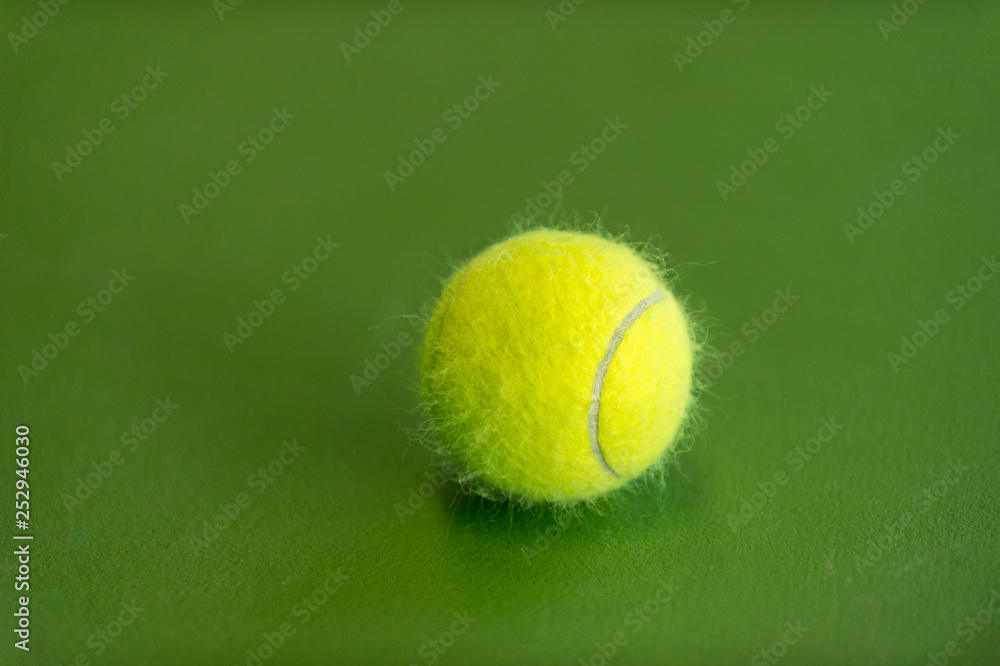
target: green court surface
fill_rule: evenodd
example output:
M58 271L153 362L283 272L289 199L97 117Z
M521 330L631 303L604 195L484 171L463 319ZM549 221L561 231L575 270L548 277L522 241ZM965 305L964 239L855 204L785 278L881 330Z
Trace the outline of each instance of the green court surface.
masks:
M188 665L435 664L996 664L1000 658L1000 202L1000 57L1000 6L993 1L616 3L272 2L53 2L4 2L0 27L0 427L7 455L0 464L2 664ZM715 351L697 433L667 472L569 516L471 498L438 476L441 462L423 445L418 387L421 320L453 266L511 232L519 216L593 224L669 253L680 293L708 328ZM15 647L22 596L27 596L30 653ZM14 512L18 479L31 489L25 529ZM30 429L27 462L17 452L17 426Z

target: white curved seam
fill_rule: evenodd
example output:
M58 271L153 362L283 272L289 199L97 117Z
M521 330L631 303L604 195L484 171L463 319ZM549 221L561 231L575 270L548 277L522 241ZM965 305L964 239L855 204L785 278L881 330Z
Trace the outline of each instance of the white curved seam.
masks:
M623 320L612 336L605 354L598 367L592 391L592 396L588 419L592 453L604 471L616 478L620 476L608 465L601 448L599 438L599 421L602 391L607 374L616 352L627 330L646 310L656 303L665 299L665 293L659 288L655 293L639 302Z

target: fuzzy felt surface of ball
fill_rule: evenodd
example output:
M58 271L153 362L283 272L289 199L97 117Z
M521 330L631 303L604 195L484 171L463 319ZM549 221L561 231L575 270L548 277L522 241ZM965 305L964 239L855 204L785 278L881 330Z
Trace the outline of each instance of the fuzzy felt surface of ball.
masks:
M591 233L537 229L511 237L484 250L451 277L430 319L423 347L421 389L440 448L457 464L461 477L479 490L525 501L568 503L592 499L624 485L660 461L677 440L691 405L695 348L688 317L654 265L629 246Z

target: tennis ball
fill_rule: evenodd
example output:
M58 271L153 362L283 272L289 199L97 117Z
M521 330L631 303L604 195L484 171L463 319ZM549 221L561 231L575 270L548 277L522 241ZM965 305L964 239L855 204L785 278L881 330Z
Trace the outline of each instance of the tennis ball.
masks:
M686 315L653 266L628 246L588 233L535 229L489 247L456 273L447 284L429 322L422 355L422 392L439 444L480 492L532 501L571 502L590 499L620 487L653 466L675 443L690 406L695 349Z

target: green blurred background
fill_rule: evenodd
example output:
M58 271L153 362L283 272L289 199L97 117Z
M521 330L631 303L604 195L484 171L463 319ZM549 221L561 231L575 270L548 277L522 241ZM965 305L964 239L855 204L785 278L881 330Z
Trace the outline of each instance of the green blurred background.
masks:
M746 0L662 6L649 2L451 3L192 2L164 4L76 1L65 5L4 2L0 14L0 369L0 424L9 454L0 467L2 502L2 664L843 664L995 664L1000 653L1000 471L1000 285L989 262L1000 252L999 4L995 2L801 3ZM463 497L436 476L437 461L420 445L416 366L421 312L455 264L513 229L512 219L565 169L573 181L537 218L589 221L666 251L719 351L700 433L662 484L644 484L569 519ZM30 654L14 648L17 567L12 534L30 534ZM15 433L18 423L31 426L30 529L14 528ZM402 182L387 183L386 174L439 128L446 139ZM862 230L856 210L894 202ZM770 312L779 289L792 296L786 313ZM606 147L596 142L609 120L621 130ZM379 17L386 24L366 43L357 33ZM208 204L194 216L180 207Z

